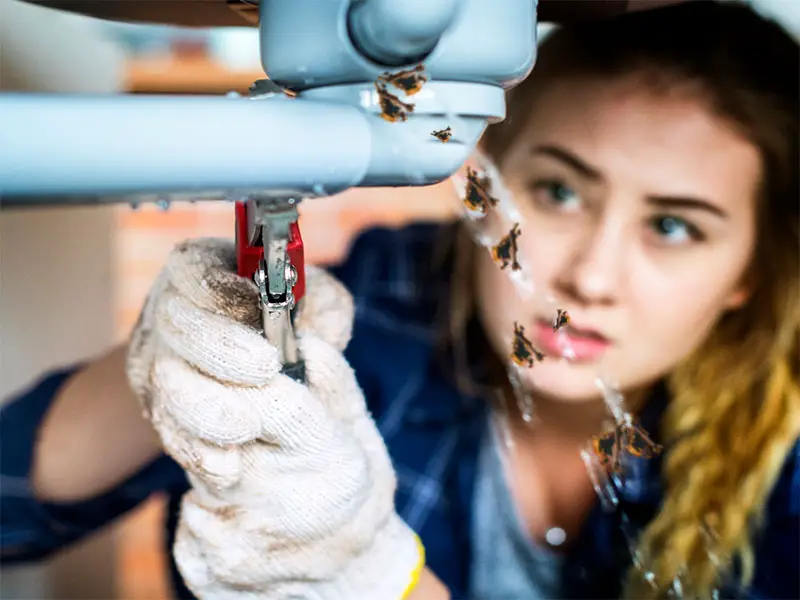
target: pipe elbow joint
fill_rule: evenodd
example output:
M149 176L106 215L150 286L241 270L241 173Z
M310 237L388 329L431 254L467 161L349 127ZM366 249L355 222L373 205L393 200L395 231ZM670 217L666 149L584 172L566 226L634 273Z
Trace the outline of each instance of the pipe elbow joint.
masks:
M420 62L432 52L439 40L452 24L459 9L459 0L371 0L352 3L348 11L348 28L353 45L369 60L387 66L399 66Z

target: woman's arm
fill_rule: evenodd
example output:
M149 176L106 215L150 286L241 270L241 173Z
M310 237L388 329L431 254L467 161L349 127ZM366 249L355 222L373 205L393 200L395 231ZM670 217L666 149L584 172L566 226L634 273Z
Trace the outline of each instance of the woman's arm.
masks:
M154 492L165 491L180 493L187 488L185 473L172 459L159 454L157 441L139 413L135 399L130 395L123 369L124 350L118 350L81 369L73 368L49 374L19 396L4 405L0 411L0 479L0 564L4 565L41 559L92 533L137 506Z
M58 393L41 426L35 448L31 484L37 499L49 502L75 502L94 497L122 482L160 455L161 448L159 440L152 426L142 415L138 402L129 386L125 370L126 347L121 347L112 351L74 375Z

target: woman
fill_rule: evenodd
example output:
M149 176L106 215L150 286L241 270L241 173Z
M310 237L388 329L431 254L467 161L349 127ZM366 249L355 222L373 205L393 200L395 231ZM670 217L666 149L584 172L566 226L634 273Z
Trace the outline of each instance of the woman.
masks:
M591 436L602 418L588 403L597 373L596 347L605 351L604 367L616 374L633 407L663 379L671 397L659 420L661 442L666 445L661 472L665 487L662 507L645 528L639 549L652 557L655 577L665 583L690 564L686 577L699 592L709 592L718 569L705 550L707 528L715 529L716 554L736 557L737 571L746 583L760 569L773 571L756 584L757 594L789 597L798 593L767 587L781 579L760 553L779 542L780 534L749 538L763 521L766 506L789 488L775 483L797 468L797 437L800 430L800 390L798 386L798 297L797 78L798 44L742 7L702 3L619 20L600 28L569 28L544 42L534 76L511 95L510 120L488 131L485 141L522 213L524 254L539 285L555 292L569 309L586 360L542 363L530 371L540 423L512 455L520 510L530 501L529 527L540 536L551 521L542 513L530 478L568 478L570 459L557 453L564 440ZM542 324L538 346L556 352L551 315L521 306L510 279L479 250L476 309L497 354L520 314ZM562 515L569 536L584 516L573 486L550 483L551 519ZM782 563L787 585L797 567L797 543L791 542L790 562ZM466 278L456 277L453 298L469 298ZM630 592L635 598L647 595L632 572ZM737 49L735 40L746 30L754 45ZM464 339L463 318L455 326L457 343ZM556 442L545 442L549 420ZM783 523L794 531L796 515Z
M424 542L428 570L440 578L453 598L658 597L665 595L797 598L800 401L798 386L798 45L781 30L741 5L700 2L634 15L602 25L564 27L543 43L536 71L510 96L510 119L486 133L485 148L497 165L521 215L520 257L537 287L553 294L572 319L563 333L576 351L573 361L558 361L551 314L519 295L514 284L464 228L418 225L398 231L370 231L357 240L347 261L330 272L351 290L357 310L346 355L388 448L397 477L396 513ZM218 562L211 538L192 523L202 502L220 500L164 423L178 405L164 380L151 385L153 331L170 338L185 364L206 361L199 371L223 373L217 399L243 383L233 371L271 360L248 323L258 316L242 312L255 296L235 282L225 259L230 248L217 244L183 245L151 295L155 311L189 303L217 302L200 317L220 329L144 315L130 350L129 374L165 445L193 476L194 500L182 526L184 545L195 542L206 563ZM49 425L53 441L59 419L54 409L44 425L32 477L39 498L58 499L59 505L37 503L31 496L3 506L3 557L41 555L106 522L159 488L172 493L169 530L174 533L178 504L187 484L180 469L166 456L152 462L159 446L147 425L126 417L133 459L63 493L56 458L42 449ZM634 460L615 491L619 505L608 513L598 501L579 453L588 438L602 433L608 413L594 385L601 367L616 376L630 410L664 451L650 460ZM477 393L489 387L510 388L504 374L515 320L549 358L522 373L536 416L533 428L513 402L508 403L509 452L489 426L493 398ZM75 376L61 389L60 407L125 380L122 353ZM16 413L32 410L37 417L24 435L32 436L63 380L56 376L4 412L3 437ZM259 359L189 357L191 343L224 349L233 329ZM349 583L382 570L389 578L414 565L384 552L371 569L351 570ZM324 311L320 299L313 329L341 348L343 331L330 331L336 311ZM197 590L210 580L202 560L180 566ZM309 278L308 299L322 298L337 285L318 275ZM13 517L40 526L34 535L8 525ZM201 262L204 274L192 289L184 275ZM30 478L32 457L24 456L16 473L3 474ZM417 587L415 598L441 597L435 587ZM205 296L180 293L161 303L169 285ZM64 506L63 499L86 499L90 488L101 497ZM230 419L249 417L217 403ZM275 406L293 401L287 386ZM391 539L410 540L400 525ZM310 359L311 379L319 382L319 370ZM336 457L347 466L357 452ZM180 257L205 252L203 262ZM215 584L224 579L214 564Z

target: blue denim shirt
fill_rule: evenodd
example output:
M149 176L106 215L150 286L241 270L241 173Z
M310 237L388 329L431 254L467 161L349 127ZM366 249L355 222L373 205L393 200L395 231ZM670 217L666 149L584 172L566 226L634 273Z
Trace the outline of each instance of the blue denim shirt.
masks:
M354 330L346 355L356 373L392 457L398 478L397 511L420 535L426 547L429 567L445 582L455 599L466 598L472 549L470 531L479 445L487 423L485 400L460 395L435 361L436 315L448 285L448 269L436 272L430 269L435 242L447 231L441 226L420 224L397 230L374 229L359 236L345 262L331 271L349 287L357 303ZM31 494L29 480L35 436L55 394L74 370L52 373L0 412L0 438L2 442L2 482L0 498L2 565L43 558L113 521L156 492L165 492L170 498L167 520L167 544L172 544L180 499L188 486L183 472L168 456L161 457L122 484L89 501L66 505L41 504ZM800 448L795 446L769 500L765 529L756 541L757 573L749 590L725 591L723 597L800 599ZM588 516L580 534L567 552L562 575L565 598L612 598L620 596L620 580L632 561L620 530L618 514L605 512L598 503ZM635 527L643 528L658 510L662 495L658 458L636 465L623 488L617 491L622 507ZM668 399L662 388L655 393L642 417L643 425L658 439L658 422ZM172 564L177 597L192 598Z

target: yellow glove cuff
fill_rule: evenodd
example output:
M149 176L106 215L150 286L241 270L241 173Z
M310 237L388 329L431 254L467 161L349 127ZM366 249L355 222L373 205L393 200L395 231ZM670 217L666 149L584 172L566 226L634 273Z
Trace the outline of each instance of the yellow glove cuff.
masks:
M419 559L415 568L412 572L409 584L406 588L401 596L401 600L406 600L411 594L418 584L423 570L426 563L426 558L425 549L418 535L414 534L414 538L419 552Z

